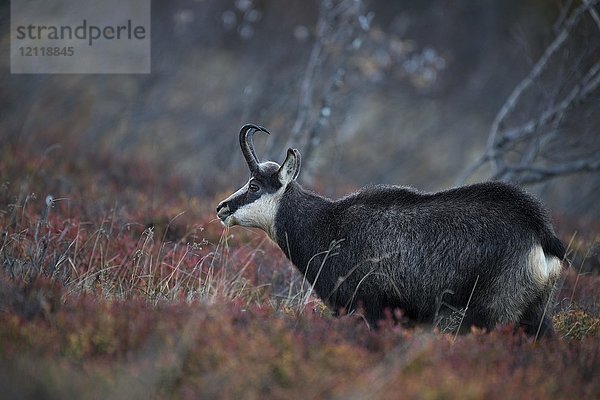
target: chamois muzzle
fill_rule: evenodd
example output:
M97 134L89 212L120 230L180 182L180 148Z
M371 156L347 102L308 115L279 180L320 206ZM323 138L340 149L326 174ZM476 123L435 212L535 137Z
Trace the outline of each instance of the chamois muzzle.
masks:
M227 201L222 201L224 202L219 203L217 209L217 215L219 219L223 222L231 215L231 212L227 203Z

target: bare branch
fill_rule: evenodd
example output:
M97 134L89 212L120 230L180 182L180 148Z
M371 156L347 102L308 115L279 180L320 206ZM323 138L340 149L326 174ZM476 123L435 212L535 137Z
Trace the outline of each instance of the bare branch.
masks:
M567 0L567 1L562 7L556 22L555 23L553 27L553 31L556 35L557 34L559 33L561 28L569 13L569 11L573 2L573 0Z
M522 173L523 175L516 180L517 183L524 184L530 184L543 181L553 177L586 172L593 172L600 171L600 155L591 158L567 162L561 164L542 167L530 165L506 165L504 173L511 171ZM497 179L501 178L503 174L499 174Z
M515 87L510 95L495 117L489 134L487 148L493 150L498 132L506 118L514 109L523 93L527 90L532 83L538 79L546 67L550 59L563 44L569 36L570 32L578 23L588 9L598 3L598 0L590 0L577 8L565 22L562 29L551 44L547 47L544 53L534 66L528 75ZM498 169L498 161L494 150L491 156Z
M578 172L573 168L578 168L582 173L594 170L595 163L588 160L573 161L551 167L540 167L534 166L535 161L543 156L544 147L561 132L560 126L566 115L570 115L575 106L584 102L600 85L600 62L592 58L593 64L581 78L559 99L551 100L552 96L548 96L549 105L525 122L508 129L504 127L508 118L513 118L518 105L525 93L544 89L543 85L539 85L541 79L559 50L565 48L565 43L573 43L573 40L566 42L573 30L580 26L580 21L589 12L595 22L598 16L594 8L600 0L584 0L582 5L576 8L568 15L573 1L568 1L561 11L555 29L557 34L527 75L513 90L494 118L489 134L486 148L482 155L469 166L456 183L462 184L479 169L490 162L493 170L491 178L516 181L522 183L532 183L558 176ZM573 70L581 60L588 59L592 53L583 51L580 61L573 63L571 54L570 68ZM556 97L561 91L560 86L565 84L559 81L555 86ZM564 82L568 82L569 77L563 77ZM514 162L518 156L519 162ZM550 71L555 74L555 70Z
M589 11L591 15L599 29L600 29L600 16L596 10L593 6L594 5L590 5ZM591 2L588 0L583 0L583 2L587 4Z
M584 99L600 85L600 61L591 68L585 76L564 98L564 99L554 106L548 108L537 118L530 120L519 126L511 129L502 134L495 146L500 149L508 144L525 138L529 135L535 133L538 127L545 125L554 118L563 113L576 102Z
M307 118L312 102L314 83L314 77L320 62L321 55L323 51L323 43L327 27L326 9L327 5L321 1L319 9L319 16L316 29L316 39L311 51L301 84L300 89L300 98L297 116L291 131L291 135L289 143L293 143L297 141L296 137L301 133L303 127L306 122ZM288 145L287 147L292 147Z
M364 4L362 0L319 0L319 14L315 32L315 41L311 50L301 83L297 114L285 147L296 147L302 149L304 161L309 161L323 127L326 126L331 115L335 95L342 85L351 57L355 55L368 31L371 15L364 15ZM311 175L305 170L305 179Z

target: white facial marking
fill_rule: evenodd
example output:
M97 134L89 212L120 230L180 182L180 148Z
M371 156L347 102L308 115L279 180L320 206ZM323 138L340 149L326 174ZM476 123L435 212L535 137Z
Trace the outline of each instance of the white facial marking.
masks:
M532 248L529 254L528 262L534 279L540 284L547 284L549 280L556 278L560 273L562 268L561 261L559 258L552 256L546 256L541 246L537 245Z
M270 236L272 240L276 240L274 222L280 200L284 191L284 187L273 193L265 193L251 203L242 206L235 211L231 216L227 218L226 223L231 226L236 224L242 226L259 228L263 230ZM248 185L247 183L242 189L232 195L232 197L241 191L246 190Z
M248 186L249 182L247 184L232 194L227 198L223 200L223 204L228 202L232 199L236 197L246 191ZM226 226L226 227L230 227L236 224L235 220L234 220L232 215L230 215L224 220L222 220L222 224ZM227 205L224 209L219 212L219 213L223 212L227 212L229 211L229 207Z

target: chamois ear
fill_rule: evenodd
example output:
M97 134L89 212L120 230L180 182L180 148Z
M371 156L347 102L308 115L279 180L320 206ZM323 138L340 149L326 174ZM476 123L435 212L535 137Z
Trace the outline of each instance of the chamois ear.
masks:
M291 149L288 149L286 158L278 172L279 181L285 186L298 177L300 170L301 159L300 158L300 154L298 150L289 148Z

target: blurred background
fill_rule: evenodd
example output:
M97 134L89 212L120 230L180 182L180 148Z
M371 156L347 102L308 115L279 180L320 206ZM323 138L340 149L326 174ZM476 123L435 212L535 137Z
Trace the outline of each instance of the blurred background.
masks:
M98 168L115 160L142 160L158 166L166 177L178 176L193 195L210 200L241 185L248 174L238 146L238 130L245 123L262 124L273 133L270 137L257 135L255 141L259 158L282 162L287 146L298 147L303 154L302 183L332 197L370 183L402 184L425 190L440 190L460 183L499 178L529 185L527 189L540 195L557 216L567 216L572 227L598 222L600 215L600 131L599 95L600 23L594 2L531 0L316 1L296 0L176 0L152 2L152 74L143 75L10 75L9 1L1 2L0 19L2 26L0 73L0 141L42 152L58 144L53 155L77 161L99 159Z

